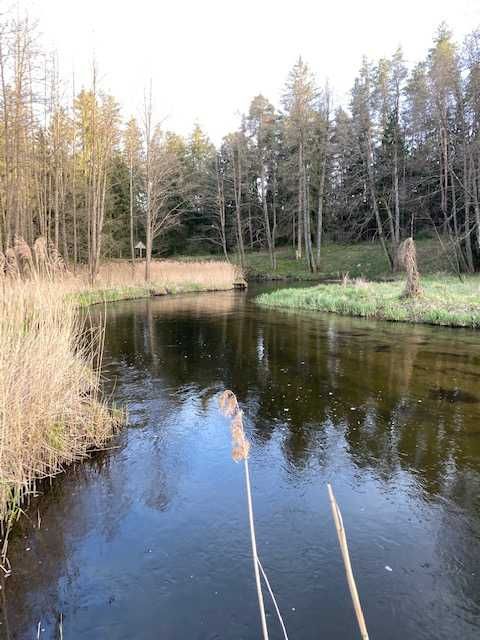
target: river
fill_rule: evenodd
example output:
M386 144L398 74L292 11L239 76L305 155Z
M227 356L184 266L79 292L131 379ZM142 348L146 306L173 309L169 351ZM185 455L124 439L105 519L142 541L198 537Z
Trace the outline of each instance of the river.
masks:
M11 540L10 557L14 573L1 584L0 636L14 640L63 637L67 640L259 640L260 628L252 566L242 466L232 461L229 426L218 410L218 395L225 387L234 390L245 413L246 430L252 444L250 459L259 553L283 613L291 640L359 638L328 500L326 484L331 481L343 515L354 571L371 638L394 640L478 638L480 634L480 346L479 332L376 322L329 315L268 310L255 306L251 292L208 293L110 304L106 310L104 378L114 401L128 407L129 423L107 450L68 470L35 499ZM270 640L283 637L269 603Z

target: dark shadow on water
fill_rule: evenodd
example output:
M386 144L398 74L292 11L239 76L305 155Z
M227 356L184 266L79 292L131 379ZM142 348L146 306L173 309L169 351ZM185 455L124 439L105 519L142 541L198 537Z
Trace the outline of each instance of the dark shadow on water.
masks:
M476 403L480 401L479 397L471 393L462 390L458 388L449 389L449 388L440 387L435 389L430 389L429 397L434 400L442 400L452 404L455 403L465 403L469 404Z

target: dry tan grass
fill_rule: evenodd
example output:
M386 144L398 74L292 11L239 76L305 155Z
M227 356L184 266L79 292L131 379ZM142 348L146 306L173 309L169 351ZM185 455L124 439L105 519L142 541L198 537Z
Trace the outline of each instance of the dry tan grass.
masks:
M0 282L0 520L8 532L20 504L36 479L55 474L66 464L84 457L91 447L102 446L118 424L118 420L99 399L99 374L96 365L99 361L101 341L97 331L96 336L81 324L73 304L66 301L62 293L62 287L47 281L22 281L18 278L3 278Z
M65 295L80 294L82 300L88 303L132 297L141 297L153 292L157 294L186 291L217 291L233 289L236 282L244 282L242 274L235 265L225 262L215 261L182 262L165 260L166 261L152 261L150 282L144 282L144 263L137 262L133 270L131 263L124 261L109 262L102 265L94 285L89 282L89 274L86 268L79 269L75 274L70 271L57 272L49 279L55 279L56 287Z
M361 604L352 568L346 535L344 527L341 513L330 482L327 485L331 508L344 564L348 585L350 592L362 640L369 640L369 637Z
M231 289L234 282L242 276L237 267L228 262L212 261L183 262L170 260L153 261L151 265L151 282L166 287L173 287L185 285L198 285L201 289L222 290ZM98 280L98 285L107 287L145 285L144 274L145 268L144 263L136 263L134 272L130 262L111 262L103 265L100 269Z
M32 250L22 238L16 237L13 247L4 254L0 251L0 280L34 280L38 281L55 280L57 286L65 294L83 294L84 301L90 302L105 299L120 299L124 293L127 298L136 290L135 297L153 290L157 293L166 293L170 291L195 290L225 290L232 289L235 283L245 283L242 272L237 266L225 261L191 261L153 260L150 269L150 280L145 282L145 261L137 261L134 265L129 261L112 261L102 265L93 286L90 281L89 270L85 267L79 268L75 274L69 269L54 246L41 237L37 238ZM113 297L98 295L106 291L119 294Z

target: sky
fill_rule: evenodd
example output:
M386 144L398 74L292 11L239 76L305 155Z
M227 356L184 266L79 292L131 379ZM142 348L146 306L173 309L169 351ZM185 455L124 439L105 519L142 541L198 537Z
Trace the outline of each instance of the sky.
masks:
M77 88L89 83L92 59L96 59L101 87L119 99L125 117L140 116L145 88L152 82L156 117L168 128L186 136L197 121L216 143L238 125L241 113L247 112L251 97L261 93L278 105L288 72L300 54L308 63L320 84L329 79L337 103L345 103L363 54L374 60L392 54L401 43L407 63L413 64L425 56L437 27L445 20L459 41L480 24L480 0L295 0L288 2L281 0L112 0L19 0L20 9L26 8L38 21L44 47L57 50L62 73L69 81L74 70Z

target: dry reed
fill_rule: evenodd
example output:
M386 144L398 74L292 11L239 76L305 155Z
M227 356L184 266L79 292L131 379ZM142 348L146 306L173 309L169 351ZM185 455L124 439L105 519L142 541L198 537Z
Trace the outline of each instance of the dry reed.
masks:
M220 397L219 404L224 415L231 418L232 450L232 457L235 462L244 461L245 479L251 541L252 553L262 630L264 640L268 640L268 633L263 596L260 579L261 572L275 609L285 640L288 640L286 628L276 599L267 576L258 556L257 550L252 497L248 460L250 449L250 444L245 434L243 423L243 413L240 408L235 393L226 389Z
M248 464L248 458L250 447L249 443L244 432L243 423L242 412L238 404L235 394L230 390L226 390L221 396L219 402L221 411L228 417L232 418L231 428L232 436L232 458L237 462L243 460L244 464L247 499L252 552L254 569L263 638L268 640L268 633L265 610L260 578L259 563L256 540L250 479Z
M152 293L157 294L186 291L215 291L232 289L237 284L246 285L242 272L237 266L225 261L192 261L152 260L150 268L150 280L145 282L145 261L136 261L134 265L128 261L112 261L101 265L94 283L91 283L90 272L85 266L78 268L74 273L69 269L57 249L42 237L37 238L31 249L22 238L16 237L14 245L4 253L0 252L0 280L18 280L55 281L59 290L65 295L77 295L83 303L99 302L107 300L147 296Z
M417 259L415 243L413 238L408 238L402 242L398 250L398 264L406 271L407 279L403 295L404 297L413 298L417 297L422 294L422 289L420 283L420 277L417 264Z
M44 280L23 281L19 278L0 278L0 521L3 526L3 545L2 554L5 559L9 531L19 511L19 506L31 489L36 479L54 475L67 464L84 457L92 447L101 447L117 426L119 421L100 399L100 383L98 365L101 354L101 336L98 331L88 330L80 321L73 304L66 301L60 288L54 283Z
M262 576L266 585L272 600L282 631L285 640L289 640L285 624L282 616L276 599L267 576L261 563L259 558L257 558L258 565L262 574Z
M333 518L334 520L345 569L348 584L356 616L362 639L367 640L369 638L363 613L351 565L347 541L342 517L331 486L329 482L328 490Z
M170 260L154 260L151 264L151 282L165 287L180 287L184 285L196 285L201 288L214 290L231 289L235 281L241 278L241 274L236 266L228 262L216 261L205 261L185 262ZM98 279L98 286L113 287L118 286L141 285L145 284L144 278L145 268L144 262L137 262L133 270L131 263L119 261L107 263L100 268Z

